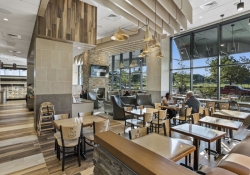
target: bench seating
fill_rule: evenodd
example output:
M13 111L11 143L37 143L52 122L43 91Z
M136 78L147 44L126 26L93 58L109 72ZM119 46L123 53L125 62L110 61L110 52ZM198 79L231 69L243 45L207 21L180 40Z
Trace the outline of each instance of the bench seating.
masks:
M224 174L231 175L237 174L244 175L249 175L250 173L250 133L249 135L231 150L229 154L225 155L217 165L218 166L208 173L206 174L209 175L220 175Z

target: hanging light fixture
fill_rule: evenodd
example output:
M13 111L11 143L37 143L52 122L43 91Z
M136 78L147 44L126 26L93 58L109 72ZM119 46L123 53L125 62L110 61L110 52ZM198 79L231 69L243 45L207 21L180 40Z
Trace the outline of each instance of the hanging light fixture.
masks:
M145 53L141 52L138 56L139 57L146 57L147 55Z
M156 0L155 1L155 30L152 43L151 48L161 47L160 46L160 44L158 40L157 39L156 26Z
M160 49L156 56L158 58L164 58L164 56L161 51L161 49Z
M249 17L249 21L248 25L250 25L250 19Z
M121 70L123 67L123 62L121 60L119 67Z
M147 42L152 40L152 36L150 32L149 25L148 27L147 18L146 20L146 29L144 37L144 41L146 41Z
M132 68L136 67L135 66L135 63L136 62L132 61L129 67Z
M119 26L119 30L111 37L112 40L117 41L127 41L125 40L129 39L129 34L128 36L125 32L124 33L120 27Z
M244 9L244 2L241 2L242 1L240 0L240 4L239 2L237 5L237 10L240 11Z
M149 42L145 42L144 48L142 53L145 55L146 54L150 52L149 50L148 43Z
M233 47L231 49L232 52L235 52L236 50L234 42L234 31L233 30L234 24L231 25L232 29L232 41Z

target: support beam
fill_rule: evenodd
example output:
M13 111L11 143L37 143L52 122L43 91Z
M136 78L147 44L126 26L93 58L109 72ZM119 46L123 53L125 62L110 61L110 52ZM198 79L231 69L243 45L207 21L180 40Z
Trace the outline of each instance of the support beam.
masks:
M44 17L45 12L48 4L49 0L41 0L38 12L38 16Z
M161 4L157 1L156 4L156 14L161 18L169 25L178 33L180 32L180 24L166 11L167 10L163 8ZM148 6L154 13L155 11L155 0L142 0L142 2Z
M164 21L163 21L157 14L155 19L155 14L154 12L155 10L152 11L149 7L142 2L140 1L142 0L126 0L126 2L127 2L140 11L143 15L147 16L150 20L154 21L158 26L163 27L164 30L170 35L174 35L174 30ZM156 22L155 20L156 18Z
M176 19L177 22L181 25L184 30L187 30L187 21L185 17L178 7L177 6L172 0L158 0L161 5L169 12L174 19Z
M173 0L178 7L183 13L187 19L192 25L193 21L193 16L192 18L193 13L193 9L189 1L185 0Z
M146 22L147 17L137 10L137 9L126 2L122 0L116 1L118 0L110 0L110 2L111 2L121 9L121 10L125 11L131 15L138 20L145 24ZM157 25L156 28L157 34L158 32L161 36L163 33L163 32L162 28ZM149 20L149 27L154 30L155 28L155 23L153 21ZM104 4L105 6L107 5L105 4ZM113 10L112 8L111 10Z

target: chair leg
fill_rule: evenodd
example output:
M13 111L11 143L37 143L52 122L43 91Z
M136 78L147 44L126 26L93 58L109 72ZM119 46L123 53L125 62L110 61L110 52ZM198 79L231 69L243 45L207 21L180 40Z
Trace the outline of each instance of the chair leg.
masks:
M191 165L191 154L189 154L189 165Z
M57 157L59 160L60 162L60 147L61 146L57 145Z
M158 133L159 135L159 130L160 126L158 123Z
M80 155L80 143L78 143L77 150L78 160L79 168L81 166Z
M62 171L64 171L65 159L65 148L63 146L63 152L62 165Z
M125 118L125 124L124 129L124 133L125 135L126 125L126 120Z
M86 138L84 136L84 153L86 156Z
M185 156L185 164L187 167L187 156Z
M54 150L57 151L57 139L55 139L55 146Z

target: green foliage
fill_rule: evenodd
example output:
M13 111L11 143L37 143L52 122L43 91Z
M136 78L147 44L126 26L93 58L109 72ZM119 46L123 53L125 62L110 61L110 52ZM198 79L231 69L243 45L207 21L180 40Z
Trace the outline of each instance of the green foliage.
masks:
M200 91L203 95L208 96L211 98L215 93L214 89L216 89L214 87L207 86L203 87L196 90L200 90Z

